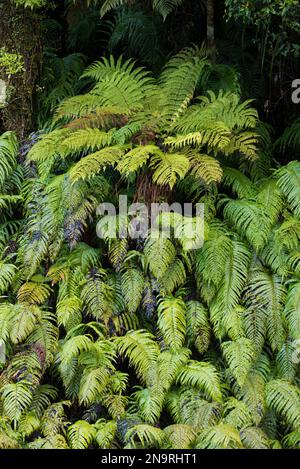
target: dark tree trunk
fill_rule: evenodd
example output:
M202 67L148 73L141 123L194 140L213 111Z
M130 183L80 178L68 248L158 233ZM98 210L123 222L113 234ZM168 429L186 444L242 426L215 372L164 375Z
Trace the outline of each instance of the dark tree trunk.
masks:
M7 54L18 54L24 70L17 73L9 74L4 66L0 67L0 77L6 83L7 93L7 104L0 111L0 125L2 131L11 130L16 132L21 141L24 139L32 129L34 117L33 112L33 98L36 91L37 80L39 76L42 54L42 40L41 18L40 14L33 12L29 9L16 8L10 0L2 0L0 3L0 45Z
M214 12L214 8L215 4L214 1L216 0L207 0L207 43L210 55L211 58L214 63L215 61L216 50L215 41L215 33Z

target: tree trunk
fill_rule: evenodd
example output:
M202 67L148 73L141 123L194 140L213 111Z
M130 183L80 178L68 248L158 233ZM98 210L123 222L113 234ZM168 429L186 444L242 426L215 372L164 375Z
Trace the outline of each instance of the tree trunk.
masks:
M33 97L36 90L36 85L40 70L42 54L42 43L41 16L37 13L33 12L29 9L20 8L16 8L10 0L2 0L0 3L0 43L2 51L0 51L0 77L6 84L6 105L0 109L0 126L2 131L10 130L15 131L21 141L23 140L33 128ZM17 56L17 61L20 67L17 71L12 71L1 59L1 55L5 54L13 63Z
M215 62L216 54L215 37L214 16L214 0L207 0L207 43L209 51L210 56L212 61Z

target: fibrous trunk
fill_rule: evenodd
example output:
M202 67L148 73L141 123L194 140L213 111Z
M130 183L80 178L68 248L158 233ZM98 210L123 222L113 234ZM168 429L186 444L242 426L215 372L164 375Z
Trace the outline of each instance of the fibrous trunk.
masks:
M5 84L5 88L6 98L4 108L2 104L0 111L0 125L2 131L11 130L16 132L21 141L24 139L32 129L33 125L33 101L40 69L42 53L42 47L41 40L42 36L41 21L41 15L29 9L20 8L16 8L11 0L2 0L0 3L0 45L1 53L0 58L5 54L13 62L16 56L21 65L17 72L7 67L5 62L0 60L0 78Z

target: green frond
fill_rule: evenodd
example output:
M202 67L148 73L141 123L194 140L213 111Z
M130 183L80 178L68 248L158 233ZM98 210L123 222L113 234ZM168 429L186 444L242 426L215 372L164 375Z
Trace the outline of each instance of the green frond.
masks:
M81 379L80 383L80 387L78 395L80 404L88 405L94 402L99 400L105 388L108 384L109 378L108 370L104 368L101 367L93 369L86 368L83 373Z
M198 449L238 449L243 447L241 439L238 431L233 427L225 423L221 423L213 427L205 430L200 434L197 440L195 448Z
M87 422L83 420L78 420L73 424L69 427L67 432L69 444L72 449L86 449L91 444L95 437L96 433L96 429Z
M278 186L276 179L268 179L261 184L259 188L259 192L257 196L257 203L261 206L266 210L271 223L272 224L276 223L284 207L282 194Z
M208 397L214 401L218 402L222 402L222 393L221 386L220 377L216 369L212 364L203 362L198 362L194 360L190 360L183 368L180 372L177 378L177 383L180 383L184 386L190 386L195 387L205 393Z
M296 376L297 368L297 364L295 358L295 345L293 341L287 340L279 351L276 357L276 369L278 378L280 378L288 381L293 382Z
M162 430L158 428L149 425L143 424L139 424L141 425L136 425L129 429L126 434L127 448L160 448L163 444L165 440L166 436Z
M276 143L276 145L279 145L282 152L284 152L289 149L290 150L297 150L300 146L299 132L300 128L300 119L296 119L290 126L286 128L281 136Z
M188 361L190 354L190 350L186 348L183 348L179 350L164 350L159 354L157 363L158 369L158 376L159 382L164 389L169 389L176 379L176 377L182 368Z
M249 298L249 307L244 310L242 316L243 324L245 332L246 337L251 340L255 348L256 354L260 354L264 345L267 333L267 316L265 308L259 305L255 302L255 298Z
M163 17L165 19L176 7L180 6L183 2L183 0L152 0L153 9L160 13Z
M281 349L284 339L283 311L283 307L286 296L286 290L279 276L270 274L268 272L258 271L252 276L247 287L248 293L250 295L251 301L256 307L264 311L266 315L267 333L267 337L273 351Z
M87 179L92 177L96 175L107 167L112 166L121 158L124 153L124 149L123 149L118 146L114 146L116 147L104 148L83 158L79 161L70 169L69 174L71 180L74 184L77 181Z
M250 253L245 245L238 241L232 241L229 245L229 250L227 256L225 252L221 254L225 261L225 264L219 275L223 272L223 277L220 289L211 304L210 307L211 320L215 329L217 336L222 336L224 332L223 317L237 307L240 302L242 292L247 280L249 264L250 262ZM209 276L209 270L207 274Z
M299 388L291 384L287 381L278 379L269 381L266 385L266 401L269 408L273 410L285 420L293 429L298 430L300 423L300 409Z
M3 401L3 414L11 421L19 421L23 412L30 406L33 397L30 388L30 383L23 382L12 383L4 385L1 389L1 394Z
M133 397L138 408L138 412L144 422L154 425L158 422L160 416L163 408L164 400L164 391L158 386L150 388L142 389L134 393L132 397Z
M81 297L84 305L87 307L88 311L93 317L97 319L101 319L105 322L107 322L112 312L112 287L108 284L106 280L103 276L101 272L96 272L87 279L81 293Z
M131 150L123 156L118 163L117 168L118 171L128 177L130 174L135 172L146 164L151 155L156 155L162 154L160 150L157 146L153 145L146 145L144 146L139 146Z
M13 281L16 273L16 267L14 264L10 264L3 262L0 261L0 294L4 294L7 290Z
M242 429L240 433L242 442L244 446L246 449L250 449L263 450L270 449L270 442L267 436L260 428L256 427L251 427L251 426L244 429Z
M159 351L158 344L154 341L154 337L148 332L144 330L139 330L137 331L130 331L124 336L117 339L116 340L119 353L127 357L136 370L139 377L145 382L147 381L147 375L149 371L154 365L158 357Z
M208 185L213 183L217 183L221 182L223 171L219 162L214 158L210 156L203 154L192 154L191 159L191 168L192 166L191 174L196 178Z
M161 95L162 99L161 106L164 118L170 121L176 121L188 106L194 95L197 84L203 70L207 62L204 57L204 51L202 51L196 47L190 47L183 50L168 61L161 75L160 80Z
M60 155L64 158L70 155L80 154L82 152L86 153L95 151L107 146L111 145L113 141L113 131L107 132L102 131L98 129L92 128L86 129L80 129L73 132L65 138L62 141L59 148Z
M34 329L37 321L41 320L41 313L38 307L23 303L12 305L8 303L4 303L0 305L0 319L1 323L0 334L1 338L5 341L9 338L14 344L16 344L24 341Z
M290 286L288 291L285 306L284 314L288 323L289 333L294 340L300 340L300 283L295 283Z
M195 346L196 350L201 354L207 351L210 344L211 336L211 327L209 321L209 316L208 312L205 308L200 302L196 301L188 301L186 304L186 314L187 332L187 336L189 347Z
M158 326L160 331L162 335L163 340L166 346L174 350L179 349L183 346L185 340L186 328L186 316L185 318L186 309L184 301L182 299L173 297L166 297L161 300L158 306Z
M149 237L146 242L144 249L145 258L150 271L154 277L155 277L159 280L163 278L169 268L174 260L176 255L176 251L174 246L171 240L167 238L160 234L157 234L157 236Z
M142 296L144 289L145 283L144 278L142 274L138 269L132 268L128 268L122 275L121 280L123 293L127 309L131 313L136 312L142 300Z
M174 292L174 290L178 288L185 283L186 277L186 272L185 267L183 263L180 258L175 258L174 260L160 281L160 290L161 294L165 296L170 295Z
M193 428L189 425L181 424L174 424L164 428L164 432L166 435L169 442L166 446L174 449L192 449L194 441L195 441L197 434Z
M258 205L255 202L243 200L235 200L225 199L224 216L237 231L242 236L246 237L249 243L258 251L263 248L267 241L270 234L270 222L268 214L266 210L264 210Z
M51 405L51 401L57 397L57 390L54 386L46 384L42 384L35 390L31 404L29 410L35 415L39 418L41 417L45 409Z
M73 359L78 357L80 353L85 352L91 350L93 343L89 337L85 335L78 335L68 339L62 346L60 353L60 358L62 363L70 363Z
M152 156L150 163L150 167L153 168L154 172L152 177L154 182L158 184L163 186L167 185L172 189L178 180L183 179L185 175L186 175L190 165L189 159L185 155L178 153L166 153L160 152Z
M16 157L18 149L18 142L16 137L13 132L6 132L1 135L0 140L0 191L2 191L5 182L11 174L17 163Z
M22 415L18 426L18 431L23 437L24 438L28 437L38 430L40 426L40 420L32 413L27 413Z
M300 432L298 431L294 431L285 436L283 440L284 446L285 447L291 449L299 449L300 447Z
M203 394L196 388L187 390L184 388L180 390L180 388L168 393L166 400L166 407L176 423L181 424L186 424L190 425L198 432L206 428L217 424L221 417L220 409L220 404L215 402L209 402L203 399Z
M66 128L57 129L47 134L41 136L39 140L34 144L30 150L27 155L27 163L33 162L37 163L39 170L39 174L44 177L48 175L51 171L52 167L56 160L60 158L59 148L62 140L70 134L70 130Z
M278 179L278 186L283 193L287 200L296 217L300 217L300 163L297 161L292 161L287 165L283 167L276 172Z
M222 349L224 356L233 375L237 382L241 388L244 384L248 373L249 372L255 356L255 351L253 342L249 339L245 338L241 338L234 341L230 341L222 343Z
M233 168L225 167L223 169L223 173L222 184L226 187L230 187L237 196L242 199L249 199L254 198L257 194L257 189L250 179L244 174L238 170Z
M95 436L95 441L101 449L110 449L115 439L116 434L117 430L117 422L113 420L111 421L97 421L95 425L93 426L95 427L97 432Z
M36 277L25 283L18 289L17 298L19 302L23 303L34 304L39 305L45 303L51 293L51 289L49 285L43 283L44 279L43 277L40 278Z

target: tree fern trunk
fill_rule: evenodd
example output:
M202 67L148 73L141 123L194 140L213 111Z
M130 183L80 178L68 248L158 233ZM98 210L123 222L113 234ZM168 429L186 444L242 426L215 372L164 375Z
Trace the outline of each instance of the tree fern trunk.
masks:
M214 7L215 5L214 0L207 0L207 43L212 61L214 62L215 60L215 54L216 50L215 43L215 37L214 16Z
M161 203L165 202L170 203L172 198L172 192L169 186L161 186L154 183L152 179L152 171L146 171L145 173L141 173L138 177L136 186L136 190L134 200L135 203L145 203L149 208L152 203Z
M3 130L11 130L15 131L21 140L25 138L28 132L32 130L33 118L33 98L40 67L42 53L41 38L41 23L39 14L35 13L28 9L16 8L10 0L4 0L0 2L0 44L6 54L18 54L20 63L24 69L13 74L0 60L0 77L6 84L6 106L0 110L1 126ZM7 55L13 59L16 56Z

